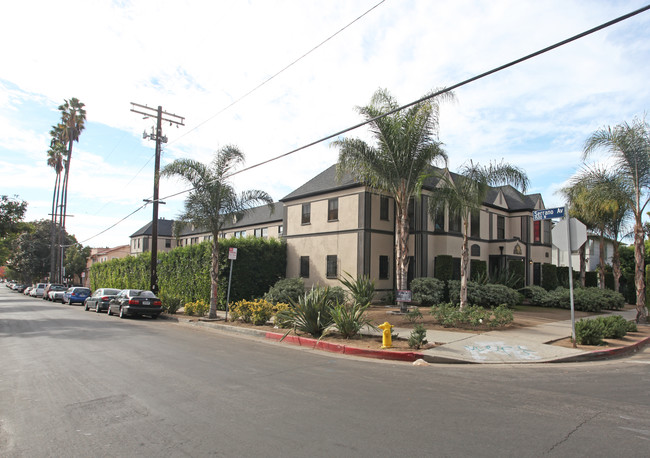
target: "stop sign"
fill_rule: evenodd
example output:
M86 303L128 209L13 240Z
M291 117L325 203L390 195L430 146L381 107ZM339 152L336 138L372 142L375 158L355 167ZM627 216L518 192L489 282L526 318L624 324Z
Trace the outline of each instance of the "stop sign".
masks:
M568 236L567 225L570 224L571 237L571 251L577 251L587 240L587 233L586 226L581 222L575 218L571 218L568 224L567 219L563 219L556 224L552 231L552 244L560 249L564 251L569 251L568 242Z

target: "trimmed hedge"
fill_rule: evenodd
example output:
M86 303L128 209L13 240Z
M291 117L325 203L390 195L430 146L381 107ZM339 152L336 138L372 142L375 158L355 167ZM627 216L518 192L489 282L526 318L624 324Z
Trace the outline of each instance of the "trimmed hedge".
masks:
M521 302L521 297L518 292L504 285L496 284L480 284L468 281L468 305L476 305L484 307L496 307L504 304L509 307L513 307ZM450 302L456 305L460 303L460 281L452 279L449 283L449 290Z
M585 287L598 287L598 272L594 271L589 271L585 272Z
M424 277L412 279L410 287L413 294L413 301L417 302L422 306L432 306L440 303L444 300L445 292L445 287L444 282L436 278Z
M219 241L219 305L224 308L228 284L230 265L227 254L230 247L238 248L238 256L234 263L230 297L231 302L262 297L275 282L284 277L286 270L286 244L276 239L250 238L226 238ZM211 241L199 244L176 248L168 253L159 253L158 260L159 295L163 301L174 305L202 300L209 303L210 295ZM93 290L101 287L150 289L150 252L139 255L93 264L90 270L90 285Z
M556 270L557 272L558 286L569 288L569 267L567 266L558 266Z
M609 290L591 287L592 288L574 288L574 306L575 310L591 312L599 312L606 309L611 310L619 310L623 308L625 301L622 294ZM553 291L549 291L544 294L534 287L527 287L521 291L528 297L531 304L544 307L549 307L570 309L570 290L565 288L560 287Z
M452 279L453 273L453 257L449 255L439 255L435 257L434 279L435 278L446 282Z
M557 267L552 264L546 263L541 265L542 271L542 282L541 286L548 291L552 291L558 287Z
M510 260L508 264L508 270L509 274L516 278L516 283L514 284L514 288L517 289L521 288L525 286L525 265L523 260Z
M482 260L474 259L470 259L470 281L476 281L481 278L487 278L487 262Z

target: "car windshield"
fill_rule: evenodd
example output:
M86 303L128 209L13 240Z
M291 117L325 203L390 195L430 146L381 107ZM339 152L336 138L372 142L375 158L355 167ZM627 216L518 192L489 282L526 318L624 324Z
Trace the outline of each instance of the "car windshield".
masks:
M55 285L50 288L50 291L64 291L66 290L65 286L61 286Z
M86 288L75 288L74 291L74 293L79 294L90 294L90 289Z
M150 298L154 298L156 297L154 293L146 290L147 291L141 291L136 295L140 297Z
M103 292L104 295L117 295L120 291L121 290L115 289L104 289Z

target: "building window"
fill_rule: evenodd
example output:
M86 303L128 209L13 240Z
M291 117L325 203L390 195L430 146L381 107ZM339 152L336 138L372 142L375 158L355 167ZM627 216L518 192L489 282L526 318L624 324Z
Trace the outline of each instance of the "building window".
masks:
M497 216L497 239L505 239L505 217L503 216Z
M337 255L327 255L327 260L326 277L329 278L336 278L337 276Z
M328 199L328 221L334 221L338 220L338 198Z
M389 219L389 198L386 196L380 196L380 219L388 221Z
M165 239L165 248L171 248L171 239Z
M280 236L280 238L283 234L283 226L281 225L279 226L278 227L278 236Z
M478 257L480 256L480 246L477 244L472 244L470 248L470 252L471 256Z
M254 229L254 237L262 237L262 230L261 228L259 229Z
M389 279L389 257L387 256L379 256L379 279Z
M305 204L302 204L302 214L301 223L304 224L310 224L311 206L310 202Z
M199 242L199 237L193 237L191 238L191 242L192 246L194 244L198 244Z
M140 249L140 239L137 239L137 248Z
M450 209L449 214L449 232L453 232L460 233L461 231L461 215L460 210L456 209Z
M549 220L545 220L543 229L544 231L544 240L543 238L544 243L551 243L551 221Z
M409 222L409 231L415 231L415 203L413 199L414 198L411 198L408 203L407 210L407 215Z
M541 221L534 221L533 224L534 229L533 232L533 242L540 243L541 241Z
M224 232L220 232L219 234L219 238L224 239L226 238L226 233Z
M267 238L268 236L268 227L265 227L261 229L261 235L263 238Z
M434 232L444 232L444 208L438 207L435 210L433 217L434 227Z
M300 259L300 277L305 278L309 278L309 256L301 256Z
M149 249L149 238L144 238L143 241L143 251L148 251Z
M471 222L470 220L471 228L471 236L476 238L480 238L480 210L476 210L471 212Z
M529 217L521 217L521 239L525 242L529 242Z

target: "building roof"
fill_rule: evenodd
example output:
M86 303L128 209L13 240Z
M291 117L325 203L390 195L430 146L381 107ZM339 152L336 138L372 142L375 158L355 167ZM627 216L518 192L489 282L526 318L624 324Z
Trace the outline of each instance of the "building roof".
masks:
M162 219L158 219L158 237L172 237L173 234L172 231L174 220ZM147 236L145 235L152 236L152 230L153 222L149 222L144 226L130 236L130 237Z
M275 202L273 210L267 205L258 206L251 209L239 220L233 223L226 223L223 228L224 230L250 226L260 225L275 222L281 222L283 219L282 204L279 202ZM186 236L196 234L200 234L210 232L207 229L198 227L192 228L191 224L185 224L179 235L182 236Z
M336 171L336 164L334 164L280 200L280 202L284 202L354 187L364 185L356 180L347 172L339 181ZM537 201L542 198L540 194L525 195L510 185L496 187L491 187L484 202L488 204L495 201L500 190L503 194L509 209L513 211L533 210ZM425 180L423 186L425 189L434 190L438 185L440 178L432 176ZM457 173L449 172L452 178L459 176ZM442 169L435 167L431 168L439 172Z

